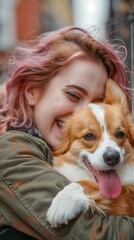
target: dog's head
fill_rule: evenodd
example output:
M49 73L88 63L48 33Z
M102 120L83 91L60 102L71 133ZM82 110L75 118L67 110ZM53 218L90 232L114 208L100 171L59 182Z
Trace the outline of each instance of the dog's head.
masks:
M69 154L69 155L73 160L78 162L78 164L83 165L95 176L100 184L100 189L104 196L108 198L114 198L118 197L121 191L121 187L116 171L125 161L126 154L130 151L131 147L134 147L134 125L132 122L129 108L127 99L125 94L121 87L118 86L113 80L109 79L106 85L106 93L105 98L103 103L90 103L89 105L73 115L68 121L65 128L65 138L60 147L54 154L56 156L65 154ZM110 181L114 181L115 186L111 193L108 192L112 191L106 186Z

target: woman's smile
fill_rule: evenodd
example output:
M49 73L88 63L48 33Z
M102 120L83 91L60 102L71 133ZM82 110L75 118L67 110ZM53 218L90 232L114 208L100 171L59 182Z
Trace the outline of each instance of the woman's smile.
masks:
M105 84L108 77L107 73L105 68L101 62L95 62L85 59L79 59L76 61L71 63L67 66L60 73L60 75L56 75L51 81L46 84L43 90L42 96L39 100L35 93L34 112L34 116L37 127L42 134L43 138L52 148L56 148L61 143L63 136L63 130L66 122L71 115L75 112L88 105L88 103L94 101L98 99L103 99L104 95Z

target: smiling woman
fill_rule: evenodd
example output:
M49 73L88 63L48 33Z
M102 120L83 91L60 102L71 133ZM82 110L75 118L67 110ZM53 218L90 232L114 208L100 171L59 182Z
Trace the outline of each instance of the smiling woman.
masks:
M55 150L63 140L64 136L64 126L69 117L82 108L86 106L89 102L102 101L105 95L105 87L108 77L112 78L121 85L127 97L128 95L126 88L128 79L123 62L114 46L110 45L107 41L103 42L96 41L86 30L75 27L67 27L51 33L42 35L33 43L23 47L19 47L16 51L16 55L10 60L9 69L9 79L6 85L6 102L4 102L0 111L0 157L1 155L0 167L1 171L0 176L0 226L7 225L11 226L24 233L37 239L64 239L68 240L76 238L85 240L97 234L99 239L115 239L123 233L126 239L132 240L134 235L132 228L134 222L133 218L110 217L109 219L97 215L87 220L84 214L70 223L67 227L52 230L46 219L46 214L53 198L59 191L69 184L69 180L54 171L52 167L52 150ZM100 230L100 235L98 232L98 225Z
M90 102L99 99L103 99L104 93L104 87L108 76L106 70L103 65L96 62L91 62L91 64L89 60L82 59L78 59L70 64L57 75L52 80L51 84L47 83L42 90L42 97L39 101L36 93L36 89L32 90L32 94L27 91L26 94L28 101L32 101L35 105L34 110L34 119L36 123L36 127L38 128L41 133L43 138L52 148L56 148L61 141L62 141L63 135L62 127L65 123L69 116L73 115L73 112L77 111L81 108L86 105ZM47 117L47 121L43 120ZM94 92L96 88L98 91ZM46 101L48 103L45 105Z

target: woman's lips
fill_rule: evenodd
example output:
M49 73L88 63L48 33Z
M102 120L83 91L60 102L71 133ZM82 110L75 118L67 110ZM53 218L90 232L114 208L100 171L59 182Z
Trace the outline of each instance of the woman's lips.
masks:
M61 120L57 119L55 122L55 129L57 137L61 140L63 137L63 130L65 123Z

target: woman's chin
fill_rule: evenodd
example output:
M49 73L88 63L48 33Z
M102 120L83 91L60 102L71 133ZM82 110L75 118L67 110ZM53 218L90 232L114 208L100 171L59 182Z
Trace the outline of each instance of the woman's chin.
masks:
M55 124L48 135L48 139L46 139L46 141L50 147L50 148L55 150L56 149L57 149L62 142L63 138L63 128L60 127L56 124ZM46 135L45 136L46 138Z

